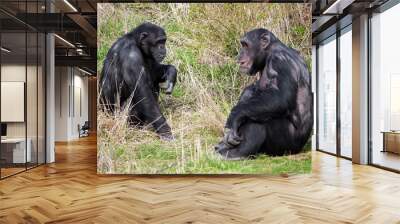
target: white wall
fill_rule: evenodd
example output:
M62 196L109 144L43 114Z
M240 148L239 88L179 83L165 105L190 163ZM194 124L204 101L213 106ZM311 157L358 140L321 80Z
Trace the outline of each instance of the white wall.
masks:
M75 70L74 81L73 85L74 87L74 96L72 96L74 100L75 105L73 109L75 112L72 120L71 128L72 126L71 135L75 137L73 138L79 137L78 128L77 129L78 124L83 125L85 121L88 121L88 78L80 75L84 74L79 71ZM78 71L78 75L75 73ZM80 100L78 97L80 94ZM81 112L78 110L81 109ZM77 101L81 101L80 103Z
M66 67L56 67L55 70L55 141L68 141L68 121L69 113L68 111L69 107L68 102L69 98L68 94L69 90L68 91L70 81L69 80L70 78L68 74L69 69Z
M56 76L55 107L55 125L56 129L55 136L55 141L67 141L79 138L78 125L83 125L88 119L88 78L81 72L78 69L70 67L56 67ZM81 106L81 111L80 113L79 106Z
M81 107L82 111L80 116L79 117L77 112L76 117L77 119L75 125L74 123L75 128L79 124L82 126L85 122L89 120L89 111L88 106L89 108L89 104L88 81L88 77L82 75L86 75L84 73L80 72L79 71L79 75L75 75L75 86L80 87L81 89ZM75 129L76 133L75 136L79 137L78 129L76 128Z

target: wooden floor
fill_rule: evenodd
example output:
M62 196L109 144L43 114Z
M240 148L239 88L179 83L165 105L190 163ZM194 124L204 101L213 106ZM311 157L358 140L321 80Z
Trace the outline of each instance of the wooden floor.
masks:
M258 176L189 176L184 177L168 176L149 177L143 176L97 176L96 171L96 139L93 137L67 144L58 144L56 152L57 163L40 167L0 181L0 223L175 223L374 223L400 223L400 175L372 167L353 165L348 161L320 153L313 154L313 174L307 175L284 177Z

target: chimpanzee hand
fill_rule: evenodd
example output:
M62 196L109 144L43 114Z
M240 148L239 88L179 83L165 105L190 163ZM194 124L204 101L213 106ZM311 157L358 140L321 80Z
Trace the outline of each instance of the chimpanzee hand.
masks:
M223 142L228 145L233 146L239 145L242 140L243 140L239 135L234 129L226 129L224 135Z
M162 79L165 80L164 82L159 84L160 88L164 89L165 94L171 94L175 85L177 77L177 71L174 65L167 65L167 69L166 69Z

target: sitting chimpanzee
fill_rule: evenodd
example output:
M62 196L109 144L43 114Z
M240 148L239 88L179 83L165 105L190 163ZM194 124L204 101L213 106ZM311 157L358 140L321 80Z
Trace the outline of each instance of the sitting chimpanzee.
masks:
M313 124L313 104L311 88L311 79L306 64L297 51L285 45L267 29L255 29L245 34L241 41L241 47L238 59L241 71L250 75L260 74L260 78L253 84L245 88L237 105L233 107L226 123L226 130L224 138L216 147L216 151L228 159L238 159L256 155L258 153L264 153L270 155L283 155L287 153L293 154L300 152L310 136Z
M165 44L167 39L166 34L162 28L150 23L143 23L130 32L118 39L111 47L104 61L104 64L100 79L100 86L101 102L110 112L114 111L115 107L129 106L129 121L134 124L150 124L161 137L168 140L173 138L170 127L160 110L158 99L160 88L164 88L167 94L171 93L176 82L177 70L173 65L165 65L159 63L165 58L166 54Z

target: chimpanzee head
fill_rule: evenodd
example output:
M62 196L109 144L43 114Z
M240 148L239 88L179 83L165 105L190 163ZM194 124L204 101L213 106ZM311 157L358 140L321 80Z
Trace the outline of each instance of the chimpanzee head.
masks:
M240 41L241 45L241 48L239 53L237 63L238 61L240 67L240 71L249 75L254 75L263 69L265 65L266 55L267 57L268 48L271 44L277 40L275 36L269 31L265 29L255 29L248 32L242 37Z
M160 27L154 24L146 22L140 25L133 30L133 34L137 43L139 48L146 57L150 57L156 61L161 62L166 56L166 49L165 45L167 39L165 31Z

